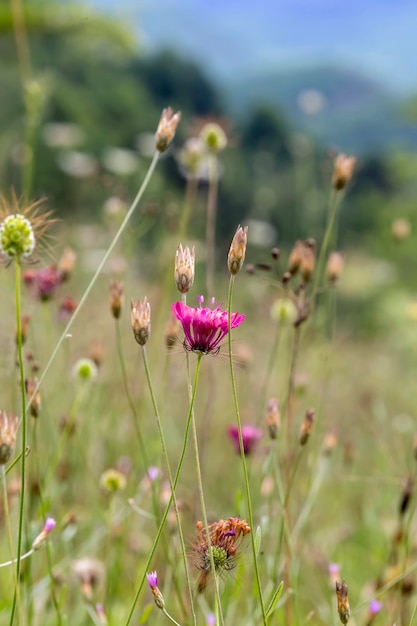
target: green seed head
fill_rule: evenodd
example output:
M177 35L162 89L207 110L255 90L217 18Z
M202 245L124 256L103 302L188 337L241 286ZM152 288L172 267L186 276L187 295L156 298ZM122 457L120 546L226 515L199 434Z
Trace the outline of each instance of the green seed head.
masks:
M82 381L87 381L94 380L98 376L97 367L94 362L90 359L86 358L80 358L75 364L73 368L73 375Z
M35 246L35 237L33 228L29 220L21 214L13 214L7 216L0 225L0 253L10 259L18 258L22 257L27 258L33 253Z
M227 565L228 555L225 549L219 546L213 545L211 548L213 559L214 564L216 571L220 569L224 569ZM211 562L210 559L209 552L207 549L205 556L208 567L210 567Z

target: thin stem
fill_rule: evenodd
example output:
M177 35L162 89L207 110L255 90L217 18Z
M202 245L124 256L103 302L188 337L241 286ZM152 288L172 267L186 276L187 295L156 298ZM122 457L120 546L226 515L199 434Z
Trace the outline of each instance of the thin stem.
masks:
M0 563L0 568L3 568L17 563L18 561L17 557L15 558L5 562ZM23 561L34 553L34 549L31 549L26 553L20 556L20 561Z
M244 479L245 491L248 512L249 522L251 529L250 533L253 557L256 582L262 614L263 626L267 625L266 615L262 592L262 589L256 551L252 508L250 491L246 461L242 432L242 428L237 393L232 354L231 329L231 309L234 280L234 276L231 274L229 283L228 300L228 337L229 359L230 370L235 411L238 430L240 451Z
M25 378L23 356L22 331L21 324L21 269L18 257L15 261L15 294L17 351L18 355L22 413L21 423L22 441L21 487L20 500L18 530L17 555L16 560L16 585L11 614L10 619L10 626L13 625L16 608L16 602L19 596L22 545L23 535L23 524L25 497L26 469L26 456L27 424L26 395Z
M200 360L198 360L196 366L188 416L184 437L183 444L177 469L173 482L173 489L171 489L171 494L163 515L145 567L139 585L137 589L126 621L125 626L129 625L133 615L133 613L146 578L146 573L150 570L150 565L158 544L171 506L173 501L173 493L177 485L179 477L182 467L185 455L195 399L200 367Z
M204 527L207 541L211 572L214 572L215 587L217 606L220 619L220 624L224 626L224 620L222 610L218 578L216 575L216 569L214 561L214 556L211 547L210 535L207 516L202 480L201 469L199 457L198 442L194 411L193 409L192 414L192 431L194 447L197 478L197 482ZM198 354L198 361L201 361L202 355Z
M179 626L181 625L167 612L165 608L163 608L162 611L163 613L174 625Z
M206 236L206 252L207 256L206 263L206 285L207 295L211 298L214 288L215 251L216 214L217 210L218 176L218 167L217 156L213 154L209 156L208 164L209 168L209 183L207 205Z
M8 502L8 497L6 479L6 472L5 467L3 464L1 467L2 473L3 501L4 511L4 515L6 526L8 540L11 557L14 553L14 548L13 541L10 518L10 514ZM16 573L14 569L14 575L15 587L20 595L20 592L15 576ZM21 612L21 608L20 599L18 596L18 602L19 614L22 622ZM8 563L13 564L15 560L13 560ZM0 565L1 567L5 565Z
M167 448L161 420L153 388L147 356L146 346L142 346L142 353L146 377L157 422L161 445L164 458L167 470L171 493L174 506L180 541L183 558L185 572L187 583L191 609L193 617L193 623L196 624L196 618L193 601L192 589L188 566L186 550L182 529L181 520L175 493L175 488L172 476Z
M280 321L278 321L273 343L271 349L265 374L264 381L262 386L261 397L261 410L258 412L261 416L266 403L268 390L270 382L274 367L276 356L280 342L282 325Z
M159 152L155 152L154 156L141 186L122 223L120 226L89 284L80 300L78 305L71 318L68 322L51 355L40 377L37 385L34 390L32 395L28 402L28 407L39 389L57 354L62 344L68 336L69 331L88 297L101 272L117 243L131 217L135 209L139 203L143 195L155 169L159 156Z

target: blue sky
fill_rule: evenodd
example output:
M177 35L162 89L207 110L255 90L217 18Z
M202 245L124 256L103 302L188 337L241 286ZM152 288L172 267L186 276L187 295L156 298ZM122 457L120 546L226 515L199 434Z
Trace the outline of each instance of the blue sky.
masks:
M417 88L416 60L417 56L417 1L411 0L148 0L91 0L90 4L112 10L138 27L145 48L154 49L162 45L170 45L183 54L202 62L210 72L225 80L230 75L256 74L271 70L329 62L352 67L371 75L394 88L412 91Z

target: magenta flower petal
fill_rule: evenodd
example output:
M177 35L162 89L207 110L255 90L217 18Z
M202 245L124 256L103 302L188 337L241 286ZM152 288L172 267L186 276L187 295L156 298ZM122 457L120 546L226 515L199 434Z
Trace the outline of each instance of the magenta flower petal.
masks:
M243 425L242 428L242 435L243 447L245 455L250 454L255 445L262 435L262 430L252 425ZM237 453L240 453L240 448L239 435L237 426L231 426L228 430L229 437L230 437L235 447Z
M153 572L147 573L146 575L148 583L151 589L157 588L158 586L158 581L157 572L155 571Z
M201 352L203 354L217 353L219 348L220 343L228 333L228 315L227 311L222 311L220 306L214 306L216 308L202 307L203 299L200 295L200 307L191 307L186 305L182 302L177 302L172 305L172 310L175 316L182 325L185 337L184 342L184 346L186 350ZM245 315L232 312L230 322L231 328L236 328L244 321Z

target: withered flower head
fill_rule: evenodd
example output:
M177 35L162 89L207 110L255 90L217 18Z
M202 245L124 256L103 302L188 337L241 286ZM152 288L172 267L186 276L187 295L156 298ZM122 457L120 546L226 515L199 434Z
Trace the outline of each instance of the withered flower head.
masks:
M308 442L313 426L315 413L314 409L309 409L306 413L303 421L301 426L299 440L300 445L303 446Z
M212 556L216 573L221 574L231 570L235 567L235 558L243 537L251 531L250 527L247 522L238 518L230 518L227 520L220 520L209 525L208 529ZM196 542L195 548L198 559L197 567L200 571L198 582L198 590L200 593L206 589L207 579L211 572L211 561L208 542L206 532L201 521L197 521L196 525L198 533L198 538Z
M0 257L7 261L27 259L33 254L36 245L39 240L54 221L50 217L50 212L40 213L39 208L41 201L37 201L31 204L22 207L14 193L10 203L6 200L4 196L0 196Z
M119 319L121 315L124 304L124 287L123 283L115 281L111 281L110 286L110 305L112 314L115 319Z
M194 245L191 251L188 246L183 249L181 242L175 254L175 267L174 276L177 288L183 294L188 293L192 286L194 281L195 252Z
M38 386L38 381L37 377L32 379L26 379L25 384L27 397L30 402L30 412L33 417L36 418L39 416L41 408L41 396L39 390L35 392Z
M337 251L333 251L329 256L327 264L326 272L327 278L330 284L333 285L337 282L343 270L344 264L343 256Z
M348 586L344 580L341 582L336 581L336 587L337 605L339 616L341 623L345 625L348 623L350 616L350 609L348 597Z
M147 342L149 338L151 327L151 314L150 305L145 296L143 302L137 299L136 303L131 299L131 325L135 339L139 345L144 346Z
M288 261L288 271L293 277L297 273L300 268L302 259L303 258L304 244L301 240L297 240L294 245L291 251Z
M93 589L99 585L103 577L104 571L103 564L98 560L86 557L73 562L72 569L79 580L81 584L83 593L87 600L92 600Z
M0 410L0 465L5 465L10 459L14 450L19 421L16 416L12 416L8 417L4 410Z
M178 124L181 118L181 111L174 114L171 107L163 109L160 119L155 138L157 151L161 153L166 151L174 138Z
M343 190L350 181L352 177L356 162L356 158L352 156L348 156L344 154L339 154L336 158L334 163L334 167L333 176L332 182L334 190L339 191Z
M280 430L281 420L278 400L275 398L271 398L268 402L266 415L266 419L269 435L271 439L276 439Z
M248 228L247 226L243 228L239 226L236 231L231 243L230 249L228 255L228 267L230 274L235 275L240 271L244 263L247 243L247 238Z

